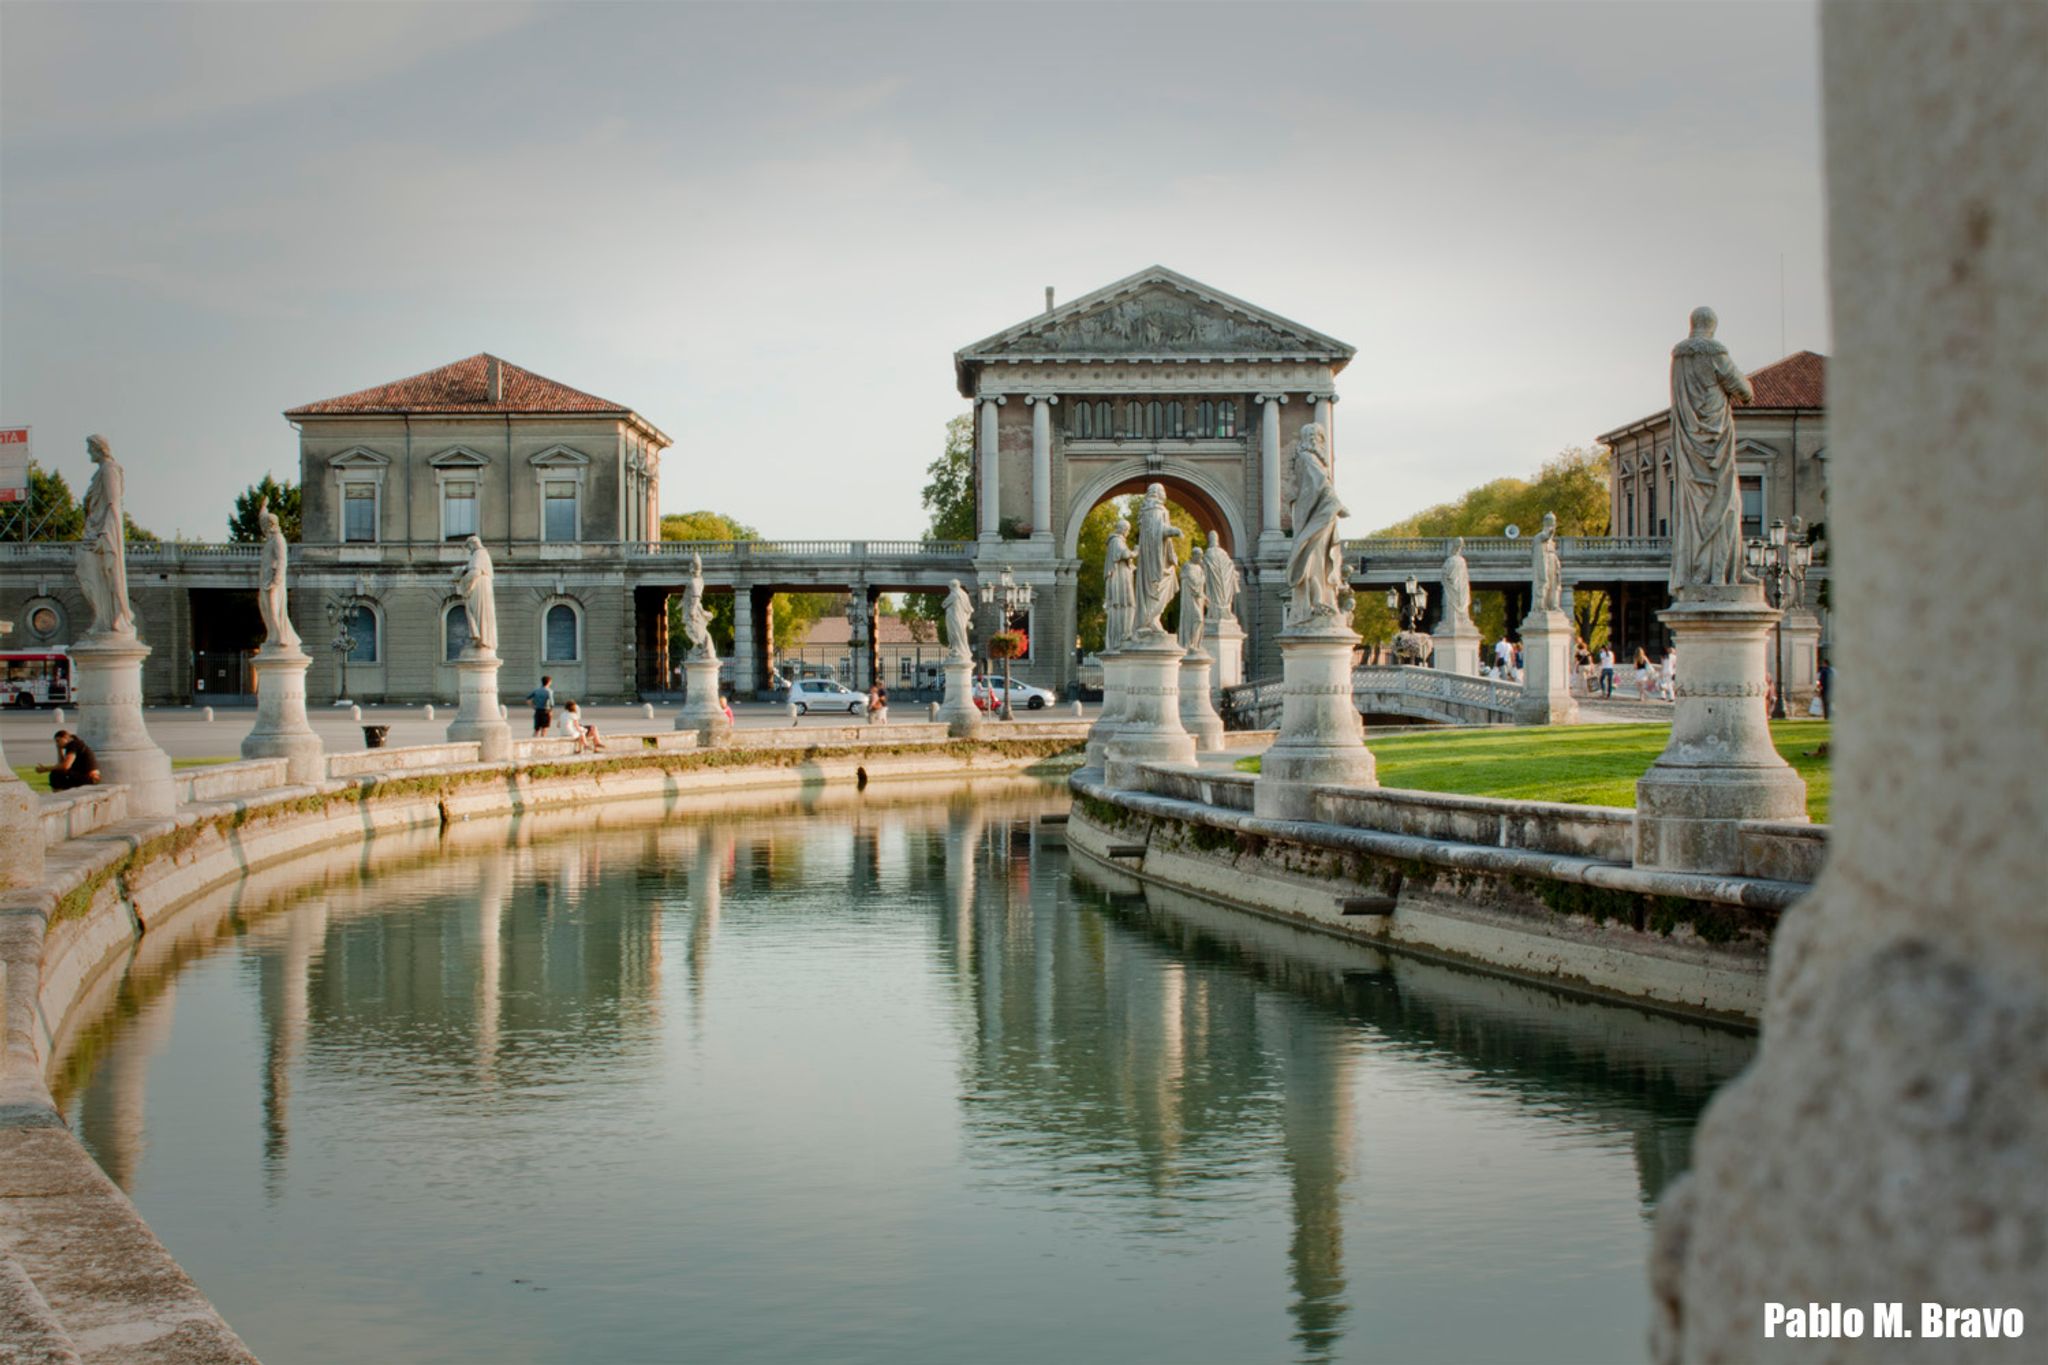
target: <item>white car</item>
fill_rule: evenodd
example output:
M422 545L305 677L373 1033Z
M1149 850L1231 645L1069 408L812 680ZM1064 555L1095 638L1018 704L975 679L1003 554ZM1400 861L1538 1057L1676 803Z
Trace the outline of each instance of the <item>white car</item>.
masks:
M1035 710L1042 709L1056 700L1054 693L1013 678L1008 683L1007 700L1011 710L1022 709ZM984 710L1001 710L1005 696L1003 678L977 678L973 681L977 704Z
M843 711L853 716L865 711L866 701L864 694L855 692L834 680L818 678L800 679L791 686L789 699L800 716L813 710L828 711Z

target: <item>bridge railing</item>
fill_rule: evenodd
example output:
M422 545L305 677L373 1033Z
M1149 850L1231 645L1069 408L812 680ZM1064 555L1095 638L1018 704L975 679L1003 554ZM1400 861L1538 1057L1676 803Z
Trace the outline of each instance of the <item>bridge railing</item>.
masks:
M1511 719L1524 690L1520 683L1459 674L1409 665L1361 665L1352 670L1353 698L1385 698L1390 694L1417 701L1441 703L1445 706L1481 711L1502 720ZM1284 691L1282 679L1269 677L1222 690L1219 709L1231 729L1267 729L1279 724Z
M257 543L131 542L126 545L126 557L130 562L156 564L201 563L228 561L255 561L260 559L263 547ZM82 541L33 541L0 543L0 561L67 562L74 560Z
M1564 561L1669 560L1672 542L1669 537L1634 536L1630 537L1560 537L1559 554ZM1347 558L1388 559L1444 559L1450 552L1454 537L1373 537L1348 540L1343 543ZM1518 556L1526 558L1530 554L1529 537L1465 536L1464 554L1470 559L1495 560Z
M692 553L706 559L740 560L797 557L842 560L872 558L951 558L972 557L976 543L969 541L877 540L798 540L688 541L672 540L626 547L631 555L655 558L689 557Z

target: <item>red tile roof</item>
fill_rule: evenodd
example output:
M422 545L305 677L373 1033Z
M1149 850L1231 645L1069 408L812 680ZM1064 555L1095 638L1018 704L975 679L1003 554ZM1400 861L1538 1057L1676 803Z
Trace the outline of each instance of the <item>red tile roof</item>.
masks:
M323 415L403 413L567 413L628 414L631 410L482 353L436 369L327 400L310 403L286 411L287 418ZM494 401L488 391L488 371L494 360L500 369L500 397Z
M1750 373L1748 377L1755 391L1753 408L1823 408L1825 404L1827 357L1810 351L1800 351Z

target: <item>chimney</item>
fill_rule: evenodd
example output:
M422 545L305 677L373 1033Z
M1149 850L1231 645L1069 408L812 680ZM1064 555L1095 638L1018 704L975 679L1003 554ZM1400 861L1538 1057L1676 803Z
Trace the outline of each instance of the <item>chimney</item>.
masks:
M1055 292L1053 286L1047 285L1045 289L1045 312L1049 314L1054 311L1055 303Z
M486 383L487 403L498 404L503 402L503 385L501 363L497 357L486 355Z

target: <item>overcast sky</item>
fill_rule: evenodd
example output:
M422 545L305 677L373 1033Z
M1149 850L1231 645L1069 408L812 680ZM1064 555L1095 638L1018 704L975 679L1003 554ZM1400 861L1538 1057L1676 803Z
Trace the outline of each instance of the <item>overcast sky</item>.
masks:
M919 533L922 472L958 411L950 352L1038 312L1048 283L1066 300L1157 262L1356 345L1337 409L1343 491L1361 532L1542 459L1664 404L1668 350L1695 304L1710 303L1745 369L1801 348L1826 350L1815 13L1809 4L914 5L38 4L9 0L0 19L0 425L34 424L36 456L84 487L84 435L105 431L128 468L131 511L152 530L222 539L232 494L264 473L296 478L296 437L279 412L484 351L637 409L674 438L661 481L665 511L717 508L777 535L894 537Z

